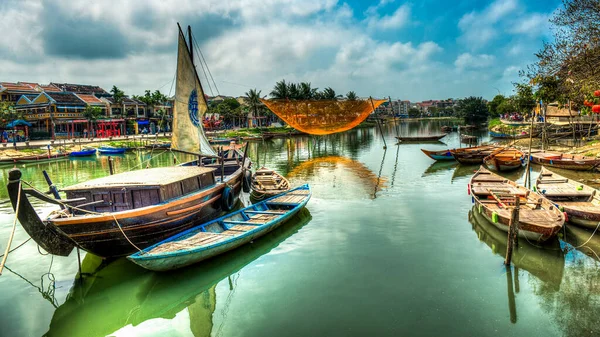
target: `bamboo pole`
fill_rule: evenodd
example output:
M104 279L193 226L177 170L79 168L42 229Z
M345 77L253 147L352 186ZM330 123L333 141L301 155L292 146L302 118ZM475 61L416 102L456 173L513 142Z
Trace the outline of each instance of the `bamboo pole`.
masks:
M531 155L532 141L533 129L534 121L534 117L532 116L531 124L530 128L530 132L529 147L527 161L526 172L525 183L528 184L528 188L531 188L531 178L530 167Z
M507 248L505 260L504 264L508 267L511 263L512 255L513 248L517 234L518 230L520 199L516 194L515 199L515 207L512 209L507 240Z
M512 274L511 267L507 265L505 268L506 268L506 275L507 287L508 301L510 320L513 324L517 322L517 316L515 296L513 285Z
M383 148L384 150L387 149L387 146L384 135L383 136L383 131L378 118L376 118L376 121L380 131L382 139L384 143L384 147ZM375 110L375 109L372 97L370 97L371 104L373 109L374 112Z

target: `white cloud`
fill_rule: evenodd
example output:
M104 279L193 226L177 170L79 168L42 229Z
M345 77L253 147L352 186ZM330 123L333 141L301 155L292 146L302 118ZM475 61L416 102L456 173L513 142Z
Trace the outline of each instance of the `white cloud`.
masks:
M549 15L545 14L535 13L520 19L516 21L511 30L512 33L529 35L532 36L538 36L543 34L549 31L550 24L549 23Z
M390 15L379 16L376 12L371 14L367 19L368 28L373 29L388 30L400 28L404 26L409 22L410 16L410 6L406 4L400 6Z
M490 67L493 63L495 59L494 55L482 54L476 55L472 55L469 53L463 53L457 57L454 63L456 67L460 70L467 69L474 69Z

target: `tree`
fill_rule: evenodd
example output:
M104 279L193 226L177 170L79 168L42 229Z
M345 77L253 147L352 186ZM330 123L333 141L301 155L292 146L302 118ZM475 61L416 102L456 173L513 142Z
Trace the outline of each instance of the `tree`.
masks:
M120 111L120 117L123 118L124 112L123 99L125 96L124 92L114 85L113 86L111 90L111 91L113 98L114 103L121 106ZM122 126L122 134L125 134L125 123L123 123Z
M496 117L501 116L499 115L509 114L514 112L518 110L517 109L513 103L511 99L504 99L498 106L496 109L497 114ZM491 116L494 117L494 115Z
M487 106L483 98L471 96L458 101L457 105L455 109L458 117L462 118L468 123L474 123L486 121L489 115L489 111Z
M257 91L256 89L252 89L245 93L245 94L248 98L248 105L250 109L251 112L252 110L253 117L256 118L259 116L259 109L262 109L262 101L261 103L260 98L261 90Z
M321 94L321 99L326 100L336 100L337 98L336 92L330 87L328 87L324 89Z
M346 96L347 100L352 101L358 100L356 99L358 98L355 92L353 91L349 91Z
M409 107L408 113L409 117L414 118L419 117L421 113L419 109L412 107L410 109Z
M274 99L285 99L289 98L288 86L285 80L280 80L282 81L277 82L274 87L270 94Z
M518 112L523 113L529 113L535 106L535 101L532 88L530 85L526 84L519 83L515 83L516 94L514 97L514 103L516 107Z
M100 107L88 105L82 113L82 115L88 122L87 130L91 130L93 126L93 123L102 116L102 110ZM91 136L91 132L87 134Z
M314 99L316 94L318 90L318 88L313 88L311 87L311 83L307 82L303 82L299 84L299 90L301 99L309 100Z
M4 101L0 101L0 119L1 117L0 124L1 126L5 126L12 121L18 119L24 119L24 113L15 109L13 103Z
M499 94L494 97L493 100L488 103L488 107L490 114L491 118L498 118L501 113L498 112L497 109L505 100L506 102L506 97L503 95Z

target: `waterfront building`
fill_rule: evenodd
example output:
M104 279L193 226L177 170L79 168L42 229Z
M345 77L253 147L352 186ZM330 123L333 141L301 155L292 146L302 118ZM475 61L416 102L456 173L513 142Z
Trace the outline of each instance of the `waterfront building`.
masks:
M20 83L4 82L0 82L0 101L4 101L16 103L22 95L36 95L40 93L33 87L27 84Z
M67 83L51 83L49 84L58 88L64 92L71 92L79 94L90 94L95 96L99 98L104 97L108 97L113 96L108 92L99 86L91 85L87 85Z

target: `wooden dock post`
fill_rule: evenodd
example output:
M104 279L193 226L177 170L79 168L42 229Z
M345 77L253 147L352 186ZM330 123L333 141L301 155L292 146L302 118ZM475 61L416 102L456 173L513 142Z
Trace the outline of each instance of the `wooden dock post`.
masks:
M110 156L108 156L109 173L111 175L115 174L114 173L113 162L113 158Z
M376 120L381 136L384 143L383 150L387 149L387 146L383 132L383 130L381 124L378 117ZM373 108L373 111L375 111L375 109L372 97L370 97L371 104Z
M515 196L515 206L512 210L511 215L511 219L509 225L508 235L507 240L507 248L505 260L504 264L508 266L511 264L512 255L513 247L515 243L518 230L520 200L519 196Z

